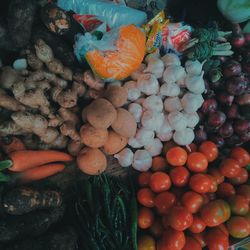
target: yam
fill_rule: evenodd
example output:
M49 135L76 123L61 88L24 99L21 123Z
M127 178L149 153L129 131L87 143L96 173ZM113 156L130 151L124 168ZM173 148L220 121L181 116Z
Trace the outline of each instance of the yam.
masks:
M128 94L126 89L120 86L109 86L105 92L105 95L104 93L105 98L111 102L116 108L121 107L125 104L127 100Z

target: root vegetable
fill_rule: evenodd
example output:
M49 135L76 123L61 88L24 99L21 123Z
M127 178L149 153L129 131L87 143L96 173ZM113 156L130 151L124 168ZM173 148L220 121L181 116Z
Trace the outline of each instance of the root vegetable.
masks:
M132 167L139 171L148 171L151 166L152 166L152 157L148 151L144 150L137 150L134 155L133 164L132 162Z
M57 149L65 149L67 147L68 141L68 137L64 136L63 134L59 134L53 142L48 145L50 150L50 148Z
M175 131L174 136L173 134L173 138L174 142L178 144L179 145L185 146L191 144L193 141L195 136L194 135L193 129L189 128L185 128L185 129L179 131Z
M179 95L180 93L180 87L175 83L164 83L160 88L160 94L164 96L174 97Z
M79 141L75 141L71 140L67 145L67 151L68 151L70 155L75 156L77 156L83 147L84 145Z
M12 97L6 94L6 92L4 90L0 89L0 107L2 107L11 111L21 111L25 110L25 108L22 104Z
M179 66L181 65L181 62L179 58L176 54L172 53L171 53L164 55L161 59L164 63L165 67L172 66L170 65Z
M22 80L23 79L18 71L17 71L13 69L9 66L8 66L1 68L0 82L0 86L5 89L11 89L12 85L17 82Z
M164 100L164 107L165 111L170 112L177 111L181 111L182 109L181 101L180 101L179 97L169 97Z
M87 85L92 89L98 90L102 90L104 88L104 84L103 80L102 80L98 77L93 74L92 71L88 70L83 73L83 80L86 84Z
M140 75L137 82L137 86L140 91L147 95L153 95L158 93L159 91L159 84L157 79L154 75L148 73Z
M187 127L192 128L193 128L198 124L200 119L199 120L199 116L197 112L193 112L195 113L184 113L185 116L187 120Z
M119 153L114 155L114 157L118 160L119 164L123 167L128 167L132 164L134 155L132 151L130 150L132 149L126 148L124 149L120 152Z
M164 121L161 127L156 131L157 133L157 137L164 137L166 136L168 138L173 129L170 125L169 121L167 116L165 116Z
M186 85L188 90L196 94L202 94L205 90L205 84L203 79L204 71L199 75L187 75L187 77L185 79L185 85Z
M144 127L141 127L137 132L135 137L138 142L142 145L144 146L148 144L147 143L153 139L155 134L153 130L150 130Z
M55 127L53 128L60 126L61 126L64 121L61 117L57 115L58 116L55 116L51 117L48 121L48 126L51 127Z
M128 143L128 145L132 147L133 148L139 148L143 147L143 145L139 143L137 139L133 137L134 138L129 138Z
M60 127L60 131L64 136L68 136L69 137L73 140L76 141L80 141L81 139L79 134L78 131L77 131L74 123L70 121L65 121Z
M73 73L71 69L69 67L65 67L64 65L63 70L63 71L60 75L62 78L68 81L72 81L73 77Z
M76 114L69 109L68 109L61 107L58 111L59 114L61 118L65 121L70 121L74 123L75 125L79 124L80 120L78 116L76 115L78 114Z
M51 48L41 39L38 39L36 42L35 47L36 55L43 63L47 63L51 62L54 58L53 52Z
M178 66L172 65L166 68L163 74L163 82L168 83L174 83L180 80L186 76L186 74L185 70L182 66Z
M131 101L135 101L136 100L141 96L141 92L137 87L137 82L135 81L130 81L126 82L123 86L127 91L128 94L127 99Z
M0 134L1 136L12 135L19 135L24 134L25 130L21 127L16 124L15 122L11 121L4 121L6 122L1 122L0 127Z
M173 132L171 131L172 132L167 132L165 133L160 131L159 133L158 131L156 135L158 139L159 138L162 142L170 141L171 140L173 136Z
M141 120L141 118L143 110L141 105L137 103L131 103L130 105L129 103L128 110L133 116L136 122L139 123Z
M202 96L203 95L197 94L199 95L195 94L188 92L182 97L181 102L183 108L186 113L193 113L195 112L201 107L204 100Z
M149 152L152 157L155 156L160 155L162 150L163 146L162 142L157 138L155 138L151 141L146 145L145 144L145 149Z
M160 53L159 49L156 49L153 53L149 53L145 58L145 62L148 63L153 59L153 60L156 59L160 59Z
M39 135L41 141L47 144L51 144L52 143L56 140L59 135L59 131L58 130L54 128L48 127L44 133L40 134Z
M198 60L190 61L192 60L187 60L185 63L185 68L188 74L193 75L200 75L202 71L203 63L204 65L205 61L202 63L201 64Z
M141 122L144 127L148 129L156 131L160 129L164 121L164 115L163 113L159 113L148 110L144 112L142 116Z
M111 125L112 129L117 133L125 137L129 138L134 136L136 132L137 125L135 120L131 113L130 113L126 110L122 108L118 108L117 111L117 116L113 123Z
M187 120L184 114L178 111L174 111L174 112L169 113L167 117L167 118L172 129L176 130L177 131L181 131L187 127Z
M117 108L117 107L121 107L126 103L128 95L127 90L125 88L117 86L109 86L105 92L104 95L104 97L108 100Z
M145 109L157 112L162 112L163 108L163 104L162 100L160 96L152 95L146 98L145 99L143 103L143 106Z
M85 147L80 152L77 157L77 164L81 171L89 175L97 175L102 173L106 169L107 165L107 160L104 154L98 149Z
M134 80L138 80L139 77L142 73L143 75L143 71L146 69L146 65L145 64L141 64L138 69L137 69L131 74L131 78Z
M54 59L46 63L46 65L49 71L56 74L63 74L64 67L62 63L58 60L54 58L52 58Z
M161 78L163 76L164 68L164 64L162 60L156 58L151 58L148 62L148 64L147 68L142 72L145 73L150 73L156 76L156 78Z
M88 89L86 92L85 97L86 98L95 99L102 98L103 96L103 90Z
M17 137L13 136L5 136L7 137L0 138L0 146L3 151L8 155L12 152L23 150L27 149L26 148L25 144L22 141L22 140Z
M26 51L27 57L27 61L29 66L34 70L38 70L42 69L43 65L43 63L35 54L28 50Z
M25 82L23 83L26 90L36 89L38 88L42 90L42 91L46 91L52 88L51 87L51 86L48 80L41 80L43 81L29 82Z

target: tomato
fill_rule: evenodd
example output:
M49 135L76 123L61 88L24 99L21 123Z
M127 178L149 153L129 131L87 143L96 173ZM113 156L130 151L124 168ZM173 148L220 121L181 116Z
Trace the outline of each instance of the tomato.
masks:
M218 228L227 236L229 236L229 233L225 225L224 224L220 224L220 225L216 227Z
M239 188L237 190L237 194L241 195L247 198L247 199L250 204L250 185L247 185L246 184L239 186Z
M250 225L250 208L248 212L248 213L244 216L245 220L246 218L249 223Z
M216 197L216 193L208 193L206 194L209 200L210 201L214 200L218 197Z
M139 210L138 215L138 227L142 229L146 229L150 228L153 224L154 220L154 215L151 209L149 208L143 207Z
M248 172L245 168L241 168L240 171L240 172L237 177L231 178L229 180L232 184L237 185L243 184L247 182L248 180Z
M205 155L199 152L193 152L188 155L186 166L187 164L188 169L194 172L203 172L207 169L208 165L208 163L207 159Z
M170 149L169 149L166 155L166 158L170 165L171 164L173 166L181 166L185 164L187 160L187 153L183 148L179 147L174 147Z
M181 250L200 250L202 249L200 244L193 238L189 236L186 236L186 241L183 249Z
M190 236L196 240L201 246L203 249L206 245L205 238L205 232L200 232L202 233L190 233Z
M187 152L189 154L193 152L196 152L197 150L197 145L194 143L192 143L188 145L189 146L184 148Z
M158 238L159 237L163 234L164 228L160 219L158 218L156 219L155 220L153 224L149 229L150 232L153 236Z
M203 199L203 205L204 205L210 202L210 197L208 196L208 192L207 194L201 194Z
M165 229L169 228L170 224L170 218L168 213L166 216L165 214L162 218L162 224Z
M139 174L138 179L138 183L140 187L147 187L149 185L149 181L152 174L153 173L147 172L143 172Z
M172 193L174 194L177 200L180 200L184 193L185 193L185 189L184 188L172 187L171 192Z
M240 172L241 167L240 166L236 160L231 158L227 158L222 161L219 167L219 169L222 175L228 178L232 178L237 177L237 176Z
M210 227L214 227L219 225L223 223L229 219L231 214L230 207L228 203L226 201L222 200L213 200L215 201L211 201L207 204L202 207L201 212L201 216L202 220L206 223L206 225Z
M218 184L217 183L216 178L211 175L207 175L210 177L211 181L211 185L209 191L211 193L215 193L216 192L218 188Z
M241 195L233 195L228 198L229 205L231 206L231 210L233 214L240 215L246 215L249 210L249 204L248 199Z
M170 192L162 192L155 197L154 202L156 208L159 214L166 214L171 207L175 204L176 200L176 199L175 195Z
M171 186L171 180L168 174L167 174L163 172L156 172L154 173L153 173L150 179L149 185L152 191L156 192L160 192L167 191Z
M224 182L218 185L217 195L222 198L225 198L235 194L236 193L235 189L232 184Z
M248 221L248 220L243 217L239 216L234 216L229 219L229 220L226 224L228 230L230 235L235 238L244 238L248 236L250 232L250 225Z
M188 228L192 233L199 233L204 231L206 227L206 225L204 221L200 218L201 217L197 215L193 215L193 221L192 225Z
M185 236L183 232L175 230L169 227L163 234L163 235L162 239L158 242L157 246L157 250L182 250L185 244Z
M180 187L186 186L188 182L190 174L186 167L177 167L176 168L172 168L170 171L170 176L172 181L175 186Z
M153 237L152 237L148 235L143 235L145 236L141 236L138 241L138 250L156 250L156 243Z
M229 246L229 237L221 230L217 227L211 229L206 233L205 238L206 242L209 250L228 250Z
M174 207L170 210L169 215L170 226L176 230L182 231L186 229L192 225L193 221L193 217L191 213L184 207L178 206L180 207L175 206L177 207Z
M182 197L181 200L182 205L191 213L197 213L199 211L203 204L203 197L199 194L195 192L191 191L187 191Z
M154 198L155 196L153 192L148 188L143 188L139 189L139 190L137 194L137 199L140 204L146 207L154 207Z
M230 154L230 157L238 161L239 165L242 167L244 167L248 165L250 161L250 157L249 153L243 148L241 147L237 147L233 149Z
M211 179L208 175L204 174L196 174L192 176L191 177L189 183L191 189L196 192L199 193L205 193L209 192L212 182L211 184Z
M153 157L152 161L152 165L151 169L153 172L162 171L166 168L167 164L166 159L164 157L160 156L155 156L157 157Z
M206 157L209 163L210 162L211 162L215 160L218 156L218 148L215 143L214 143L211 141L205 141L200 145L199 150L199 151L203 153Z
M216 180L217 184L220 184L225 181L223 180L225 179L223 175L222 175L218 169L212 168L210 169L208 170L210 171L208 171L210 175L214 177Z

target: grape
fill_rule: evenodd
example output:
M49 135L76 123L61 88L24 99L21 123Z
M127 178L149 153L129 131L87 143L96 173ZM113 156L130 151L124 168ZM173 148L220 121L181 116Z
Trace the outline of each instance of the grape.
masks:
M212 98L208 98L210 99L205 99L202 105L201 110L204 113L213 112L217 110L218 104L216 100Z
M226 122L220 127L219 132L220 136L224 137L222 138L227 138L233 135L234 132L232 124L230 122Z
M209 125L213 127L219 127L224 123L226 119L226 115L223 112L219 111L215 111L217 112L213 112L209 113L208 122Z
M238 135L243 134L247 132L248 132L249 128L249 121L242 119L237 119L236 121L235 119L233 126L234 130Z

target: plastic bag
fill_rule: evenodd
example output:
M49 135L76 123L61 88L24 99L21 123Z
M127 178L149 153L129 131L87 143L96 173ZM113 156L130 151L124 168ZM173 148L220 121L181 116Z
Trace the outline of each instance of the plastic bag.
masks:
M95 15L99 17L108 24L112 28L119 27L123 25L134 24L137 26L141 26L145 22L147 18L146 13L128 7L123 4L116 4L110 1L106 0L58 0L57 2L58 6L65 10L72 10L78 14L86 14Z
M146 40L145 35L141 30L133 25L127 25L110 31L104 34L101 40L97 40L97 38L89 33L82 35L78 34L75 45L74 49L76 57L81 61L85 58L91 67L94 72L99 76L104 79L113 80L119 80L123 79L127 77L134 71L139 67L144 57L145 50L146 48L145 44Z

